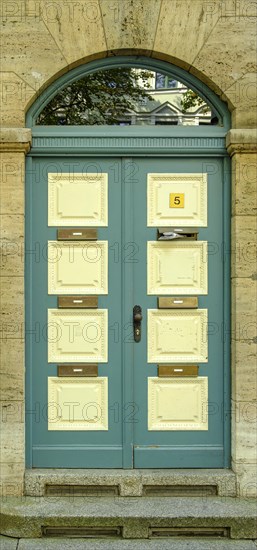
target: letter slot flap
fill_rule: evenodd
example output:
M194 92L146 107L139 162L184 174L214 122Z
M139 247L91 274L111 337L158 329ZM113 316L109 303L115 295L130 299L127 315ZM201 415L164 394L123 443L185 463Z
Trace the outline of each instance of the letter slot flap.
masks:
M175 366L165 365L159 365L158 368L158 376L161 377L197 377L198 375L198 371L199 367L196 365L182 365L184 366L179 365Z
M194 228L180 228L173 227L169 228L158 228L157 233L157 239L158 241L162 241L185 240L197 240L198 236L198 230Z
M58 308L70 308L74 309L89 308L98 308L98 297L96 296L87 296L76 295L72 296L58 296Z
M197 309L198 307L198 298L196 297L182 297L178 296L176 297L172 296L174 297L158 297L158 308L161 309Z
M86 365L79 364L75 365L58 365L58 377L97 377L98 375L98 364L88 364Z
M91 228L72 228L70 229L58 229L57 232L57 240L72 241L96 241L97 239L97 229Z

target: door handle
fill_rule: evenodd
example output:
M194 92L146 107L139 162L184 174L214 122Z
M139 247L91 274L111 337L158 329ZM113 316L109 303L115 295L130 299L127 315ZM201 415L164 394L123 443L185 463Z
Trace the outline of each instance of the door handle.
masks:
M135 305L133 309L133 319L134 337L134 341L138 343L139 342L141 341L141 329L142 313L142 309L140 306L136 305Z

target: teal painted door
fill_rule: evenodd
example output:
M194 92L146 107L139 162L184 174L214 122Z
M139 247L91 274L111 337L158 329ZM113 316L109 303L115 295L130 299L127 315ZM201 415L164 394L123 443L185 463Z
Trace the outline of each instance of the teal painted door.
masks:
M27 281L26 355L27 367L27 462L30 467L87 468L186 468L225 467L229 465L228 417L228 360L224 338L227 302L224 290L228 282L228 259L226 255L226 208L223 160L194 158L188 159L62 158L47 159L42 157L28 160L26 273ZM53 317L49 318L49 309L56 315L63 315L57 303L58 290L49 292L49 273L55 273L56 266L49 268L49 264L57 263L60 243L57 239L57 227L48 221L49 211L52 207L48 189L50 175L108 174L108 223L98 227L98 240L108 245L108 292L97 291L99 311L108 314L108 329L102 328L94 350L107 330L108 349L106 356L94 361L89 358L88 363L98 363L98 379L77 377L65 379L57 376L57 368L63 361L49 354L49 348L61 351L61 336L53 336ZM147 187L148 175L190 175L207 173L207 199L208 221L199 230L197 243L208 242L208 256L204 256L204 249L195 247L193 255L189 256L187 247L195 246L195 241L189 241L184 249L182 240L164 242L160 250L157 241L157 224L150 225ZM158 295L172 296L175 292L177 299L190 295L198 296L198 310L158 310ZM132 318L134 304L142 307L141 342L135 343ZM164 364L180 369L175 377L158 378L158 365ZM181 367L192 364L199 366L198 378L184 377ZM69 345L74 346L78 321L75 309L74 322L69 321ZM187 193L173 185L171 191L179 192L179 202L187 201ZM75 359L72 351L70 363L78 369L85 360ZM165 267L162 262L171 246L173 255ZM70 244L69 265L76 261L75 251ZM191 278L196 286L188 290L190 277L183 270L194 273ZM156 214L161 215L161 207L155 195ZM54 242L56 257L49 248L49 241ZM170 351L168 343L177 334L177 344L173 342ZM169 286L170 274L176 282L171 290ZM80 319L86 319L86 310L80 309ZM90 329L96 321L91 310ZM200 271L202 288L197 288ZM71 351L68 345L65 362ZM64 332L68 325L62 319ZM185 212L186 205L176 212Z

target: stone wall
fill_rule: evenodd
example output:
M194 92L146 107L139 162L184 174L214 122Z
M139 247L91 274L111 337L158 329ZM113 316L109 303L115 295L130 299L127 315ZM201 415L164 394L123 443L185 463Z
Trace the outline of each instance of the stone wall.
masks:
M254 496L257 492L257 394L257 265L256 261L257 241L257 173L256 130L231 130L227 136L228 151L232 156L232 229L231 234L232 282L232 320L231 337L232 343L232 403L231 407L232 415L232 468L237 473L239 492L245 496Z
M232 412L233 432L232 443L233 467L238 476L238 494L249 496L256 494L257 443L256 422L256 283L256 239L257 179L256 28L257 2L249 0L134 0L59 0L55 1L25 0L8 1L2 0L0 10L2 29L0 100L2 106L0 115L3 128L0 139L1 155L1 280L2 298L1 321L1 395L2 399L1 416L2 449L1 456L2 494L22 494L24 467L24 284L23 277L24 201L24 159L30 145L30 132L24 129L26 112L37 97L51 82L74 67L94 59L120 54L142 54L174 63L195 75L227 103L232 113L232 130L228 136L228 150L232 157L232 319Z

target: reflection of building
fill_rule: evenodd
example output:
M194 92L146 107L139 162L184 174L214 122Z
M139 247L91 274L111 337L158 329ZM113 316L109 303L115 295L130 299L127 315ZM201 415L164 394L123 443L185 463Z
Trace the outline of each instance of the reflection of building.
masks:
M181 100L183 95L188 89L184 84L165 75L160 73L153 73L153 77L149 80L150 87L147 93L153 100L142 99L142 101L136 105L134 111L131 110L121 122L120 125L203 125L211 123L211 114L210 110L206 110L206 104L198 105L189 109L186 113L182 113Z

